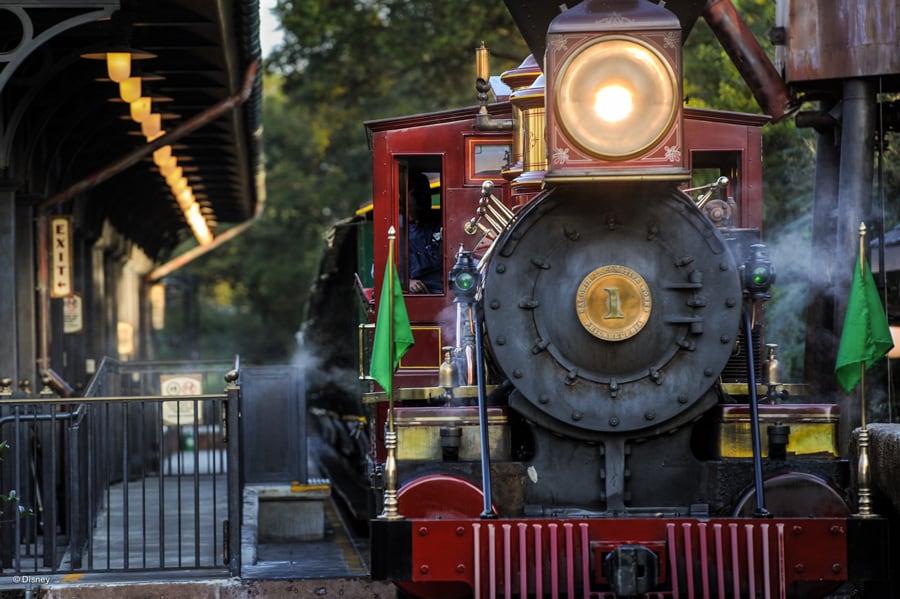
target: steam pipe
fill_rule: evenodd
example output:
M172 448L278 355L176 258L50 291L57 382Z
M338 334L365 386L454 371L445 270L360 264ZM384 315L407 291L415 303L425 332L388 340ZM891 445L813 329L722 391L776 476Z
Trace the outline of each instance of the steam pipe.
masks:
M703 16L749 87L760 107L777 122L787 116L799 106L794 102L787 86L762 48L738 13L730 0L709 0L703 10Z

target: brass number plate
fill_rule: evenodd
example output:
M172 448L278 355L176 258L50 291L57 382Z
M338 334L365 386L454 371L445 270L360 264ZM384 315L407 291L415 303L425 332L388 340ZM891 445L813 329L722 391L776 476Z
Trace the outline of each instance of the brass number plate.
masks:
M576 310L580 321L586 330L596 337L608 341L621 341L636 335L647 324L652 308L652 300L649 287L645 281L636 271L622 265L608 265L596 269L587 275L578 288L576 296Z

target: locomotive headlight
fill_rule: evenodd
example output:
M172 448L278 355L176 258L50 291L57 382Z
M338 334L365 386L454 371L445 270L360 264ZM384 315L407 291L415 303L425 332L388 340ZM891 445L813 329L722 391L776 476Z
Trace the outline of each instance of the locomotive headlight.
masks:
M572 54L561 67L555 90L555 107L558 121L568 136L586 153L604 160L624 160L642 153L658 143L673 125L679 104L679 83L671 66L657 50L639 39L623 35L603 36Z

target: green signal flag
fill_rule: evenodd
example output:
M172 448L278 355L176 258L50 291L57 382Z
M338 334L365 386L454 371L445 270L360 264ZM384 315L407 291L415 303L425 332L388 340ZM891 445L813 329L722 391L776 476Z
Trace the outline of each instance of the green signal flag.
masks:
M393 261L389 259L386 268L379 304L371 358L370 375L385 391L391 397L393 373L399 365L401 359L414 344L414 340L398 274L394 266ZM391 286L394 290L391 297ZM390 345L393 338L393 349ZM393 279L393 285L389 282Z
M873 277L866 261L862 259L856 261L835 368L835 374L839 384L849 394L859 383L862 377L861 366L868 369L893 347L893 343L887 318Z

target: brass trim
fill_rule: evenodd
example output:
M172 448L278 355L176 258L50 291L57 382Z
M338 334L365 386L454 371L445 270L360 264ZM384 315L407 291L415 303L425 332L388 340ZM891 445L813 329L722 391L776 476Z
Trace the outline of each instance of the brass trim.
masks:
M589 183L623 181L663 182L688 180L691 172L684 170L673 173L647 173L647 167L639 167L635 166L630 174L626 172L616 173L611 169L606 171L601 175L549 175L545 176L545 183Z
M446 392L445 388L437 387L413 387L409 388L399 388L394 390L394 399L401 401L426 400L442 397ZM453 396L459 398L472 398L477 397L478 391L477 386L462 386L451 389ZM384 391L372 392L363 394L363 404L373 404L387 401ZM496 385L488 385L485 392L489 395L496 387Z
M747 383L721 383L721 388L726 394L736 396L745 396L749 395L749 387ZM787 391L791 397L805 397L810 394L808 385L804 384L780 384L777 388ZM766 386L762 384L757 384L757 393L760 398L764 397L768 390Z

